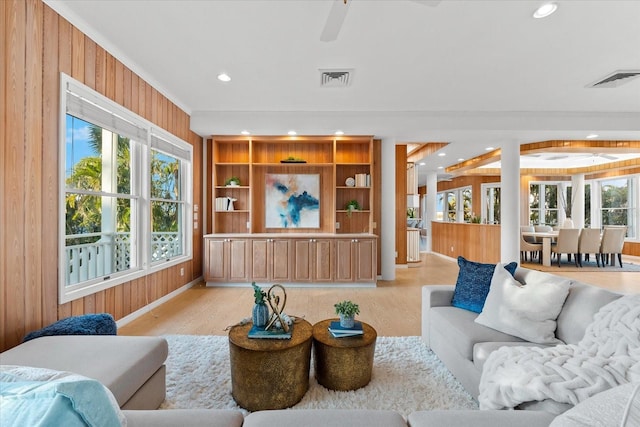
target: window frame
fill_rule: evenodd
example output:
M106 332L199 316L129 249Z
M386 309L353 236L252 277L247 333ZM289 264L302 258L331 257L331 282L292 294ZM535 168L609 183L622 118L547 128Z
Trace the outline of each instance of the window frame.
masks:
M95 91L64 73L60 73L60 102L58 143L59 147L59 170L58 183L59 189L58 261L58 299L60 305L174 266L192 259L193 201L193 147L188 143ZM131 220L130 238L136 242L138 248L131 268L125 271L105 275L71 285L66 285L66 230L65 226L67 189L66 184L66 121L68 113L67 104L68 90L90 104L89 111L96 105L95 116L99 117L103 114L114 116L114 122L122 123L126 127L131 125L131 131L139 130L138 137L133 138L136 152L131 155L141 162L131 163L131 199L137 201ZM180 191L183 196L182 240L183 254L152 262L151 257L152 232L151 227L150 161L152 148L172 155L178 152L181 157ZM121 134L117 127L113 127L98 118L96 122L84 117L78 117L83 120L107 130ZM154 139L160 138L165 145L159 150L153 143ZM73 98L69 107L74 108Z
M471 185L463 186L438 192L436 196L437 198L442 197L442 210L438 211L437 214L442 214L442 222L463 223L470 223L473 212L473 189ZM469 200L470 204L469 213L469 221L465 221L464 208L464 197L463 195L466 190L470 192ZM448 209L449 194L454 196L456 204L455 211ZM449 213L451 212L456 216L454 221L449 220Z

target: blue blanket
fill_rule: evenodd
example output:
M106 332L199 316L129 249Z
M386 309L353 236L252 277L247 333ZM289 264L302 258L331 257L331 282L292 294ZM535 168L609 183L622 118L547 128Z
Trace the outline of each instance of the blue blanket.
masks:
M118 416L119 409L114 408L103 385L97 381L91 379L71 381L16 381L16 377L7 373L0 373L0 426L8 426L57 426L73 427L77 426L106 427L121 426Z

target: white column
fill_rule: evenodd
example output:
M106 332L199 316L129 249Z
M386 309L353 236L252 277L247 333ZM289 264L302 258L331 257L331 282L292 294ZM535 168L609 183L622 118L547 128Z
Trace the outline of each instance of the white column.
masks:
M429 171L427 174L426 190L427 192L426 196L427 200L425 218L424 218L427 231L427 252L432 252L432 221L435 221L437 217L437 171Z
M572 176L572 205L571 216L575 228L584 228L585 220L585 174L577 174Z
M381 177L379 183L381 190L382 205L381 220L382 224L378 225L376 231L381 241L381 272L382 280L395 280L395 263L396 259L395 240L395 183L396 179L395 162L395 141L391 140L383 140L381 143Z
M501 219L501 262L506 263L514 261L519 262L519 245L520 191L520 150L519 143L512 141L502 145L501 150Z

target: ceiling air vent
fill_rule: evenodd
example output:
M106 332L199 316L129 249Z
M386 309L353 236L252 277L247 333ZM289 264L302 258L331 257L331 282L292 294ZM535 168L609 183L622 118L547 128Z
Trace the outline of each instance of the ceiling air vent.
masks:
M611 88L616 87L629 82L634 78L640 76L640 70L618 70L593 83L589 84L588 87L599 88Z
M350 85L352 78L353 70L345 69L335 70L324 69L320 69L321 77L321 87L346 87Z

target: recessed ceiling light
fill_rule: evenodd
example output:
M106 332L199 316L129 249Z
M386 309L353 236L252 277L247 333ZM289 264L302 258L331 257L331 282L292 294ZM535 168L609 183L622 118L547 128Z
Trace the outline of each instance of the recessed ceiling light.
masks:
M444 167L443 166L439 166L438 169L443 169Z
M344 135L344 132L340 130L338 130L333 133L337 136L341 136Z
M466 160L463 158L458 158L457 160L460 162Z
M442 157L446 156L446 153L439 153L438 156Z
M555 12L557 8L557 4L552 2L550 3L546 3L542 5L534 12L533 17L537 19L542 18L544 18L550 15Z
M491 147L486 147L485 150L488 151L494 150L494 147L489 146Z
M241 133L241 134L246 136L251 134L250 133L250 132L246 130L242 130Z
M422 166L426 165L426 163L425 162L421 162L417 165Z
M600 135L596 134L592 134L594 133L587 135L586 138L589 139L597 138Z
M288 131L288 135L290 136L294 136L297 135L297 132L293 130L289 130L291 131Z
M222 81L223 82L227 82L231 81L231 77L227 74L226 73L222 73L217 76L218 80Z

